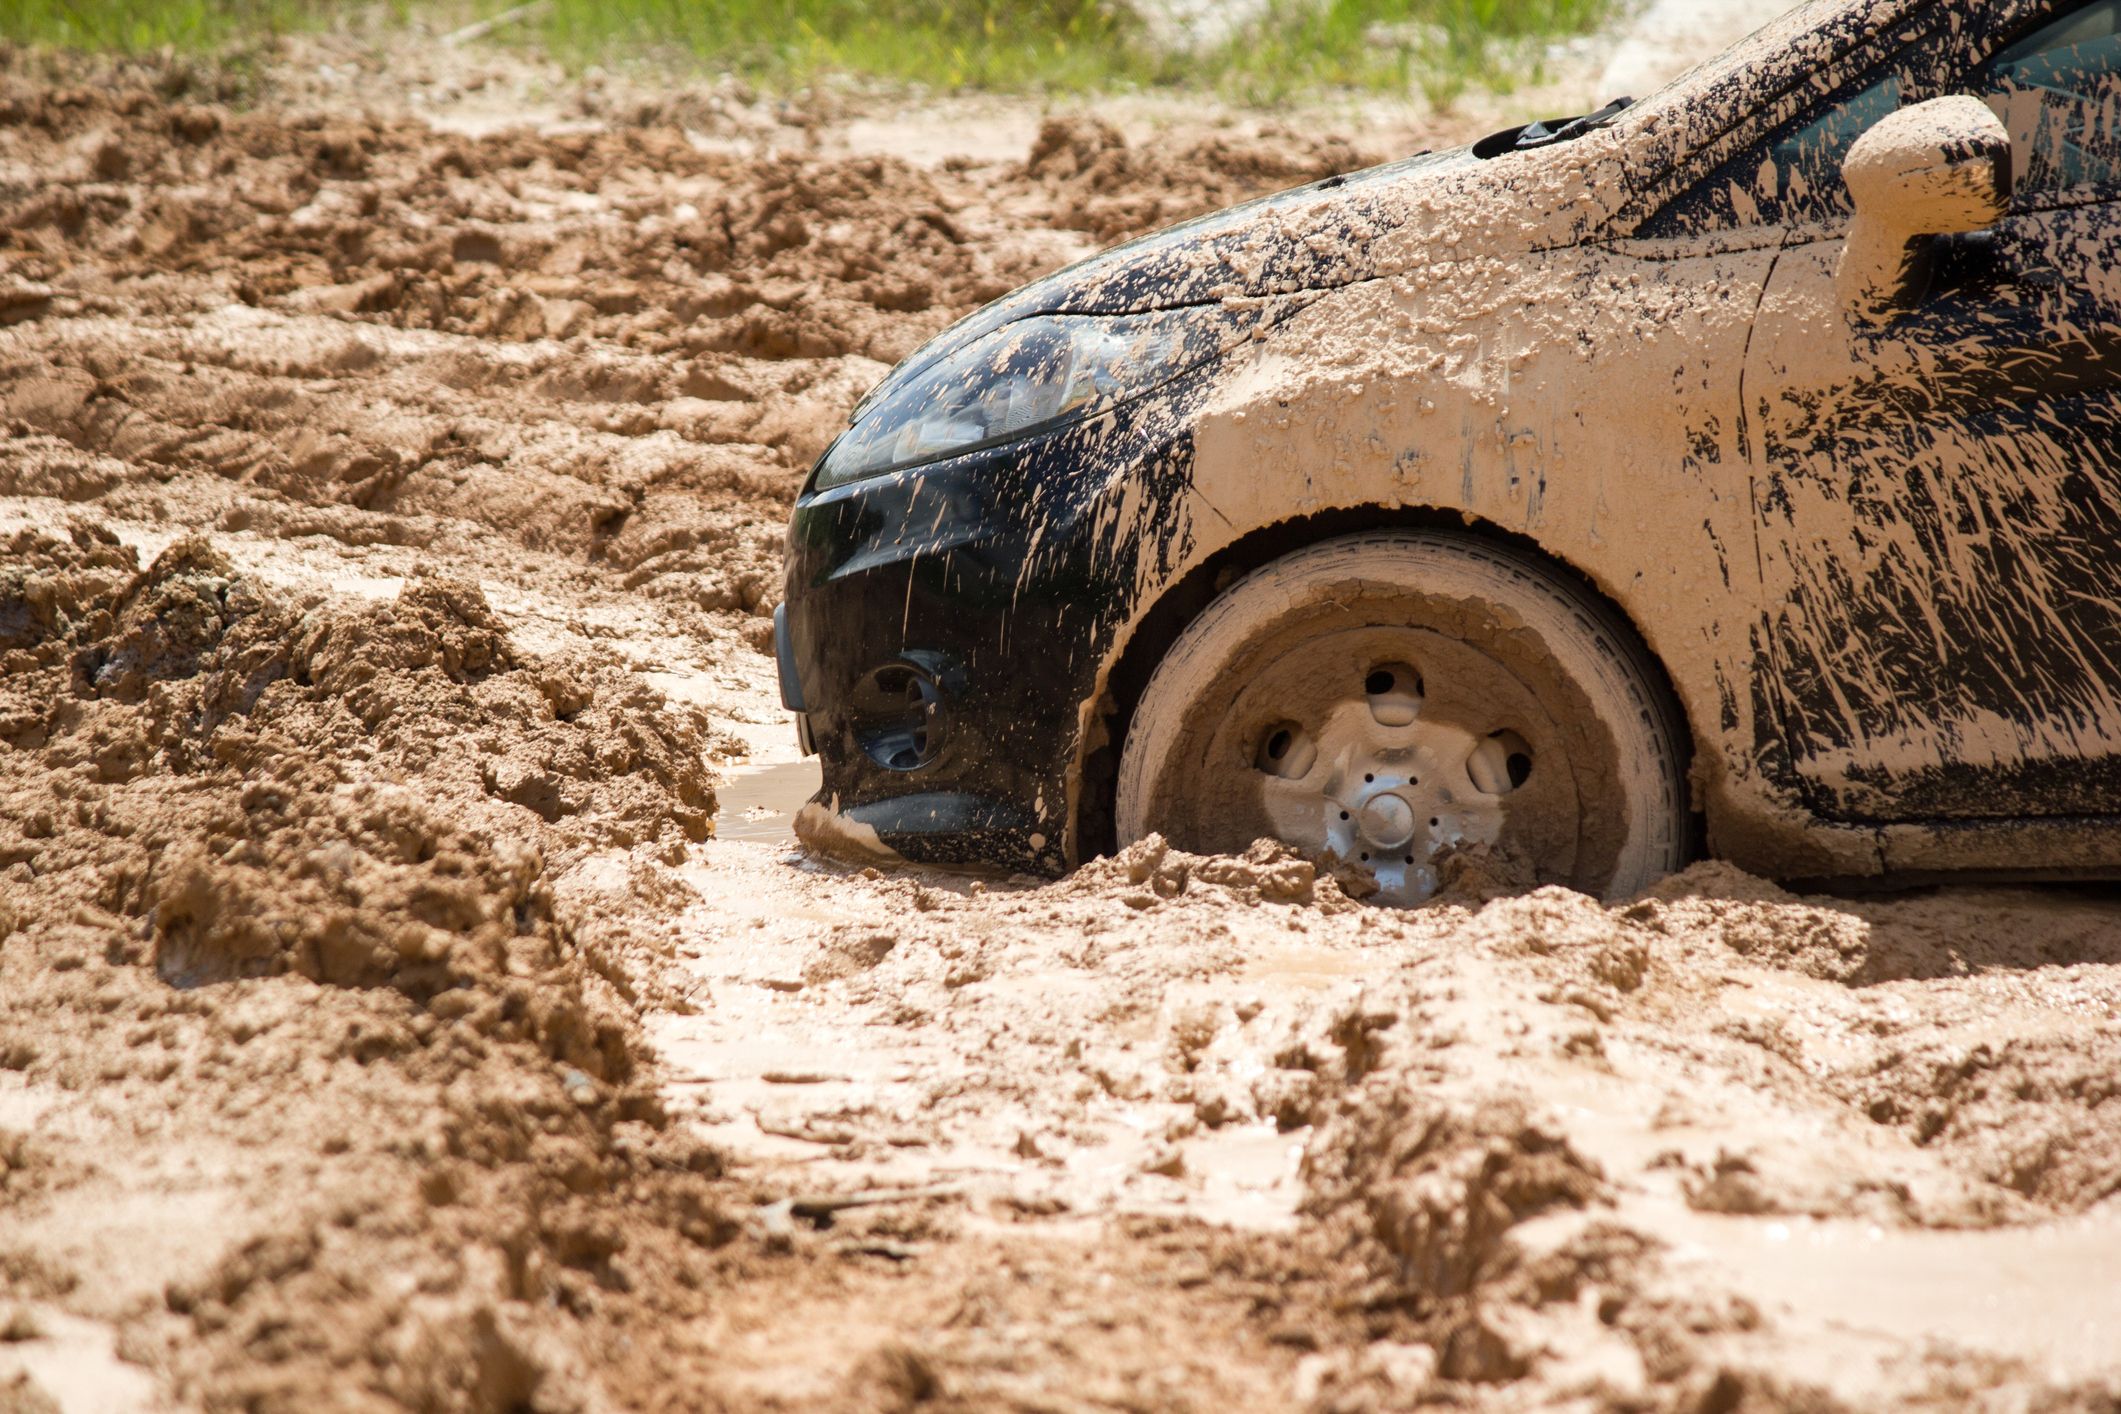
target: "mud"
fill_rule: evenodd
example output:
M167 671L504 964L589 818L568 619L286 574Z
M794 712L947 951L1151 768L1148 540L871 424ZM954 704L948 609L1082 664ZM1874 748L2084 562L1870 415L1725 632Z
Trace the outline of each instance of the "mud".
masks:
M1283 850L1200 858L1148 840L1051 884L804 851L760 774L793 762L764 643L784 512L804 466L885 362L978 301L1106 240L1270 187L1427 144L1434 133L1230 121L1153 133L1062 115L1009 152L925 165L848 148L854 122L773 125L740 103L597 90L538 129L432 126L378 73L364 107L301 77L251 106L176 71L51 72L11 58L0 95L0 1408L1237 1408L2096 1408L2115 1399L2120 927L2107 892L1962 889L1871 900L1799 894L1708 864L1610 906L1468 854L1428 909L1381 911Z
M380 604L296 598L241 572L199 535L180 539L136 572L134 550L89 521L67 535L21 530L6 545L6 777L0 792L0 969L5 971L10 1295L123 1320L119 1357L152 1367L179 1403L294 1407L328 1384L361 1401L443 1408L527 1403L573 1378L525 1312L550 1303L581 1309L636 1285L624 1262L675 1263L727 1240L712 1154L672 1125L640 1069L632 989L614 935L581 925L553 888L553 872L588 851L672 852L707 834L714 800L702 760L705 722L617 673L520 653L473 583L420 576Z
M2112 901L2078 892L1960 891L1877 902L1798 897L1718 864L1700 866L1615 907L1563 890L1395 913L1355 904L1297 860L1192 858L1151 840L1051 886L804 865L717 846L686 932L740 939L690 963L711 1001L655 1030L688 1115L742 1167L801 1173L816 1189L882 1200L788 1233L794 1252L880 1258L908 1275L869 1278L902 1292L926 1262L955 1290L963 1251L1041 1233L1044 1243L1123 1255L1146 1219L1179 1224L1212 1270L1185 1289L1204 1324L1171 1358L1187 1363L1220 1346L1218 1382L1192 1385L1197 1406L1216 1407L1241 1375L1269 1408L1402 1408L1428 1401L1491 1407L1695 1408L2094 1407L2111 1394L2114 1309L2101 1264L2116 1251L2105 1060L2118 985ZM863 1330L912 1347L971 1406L1034 1385L1063 1404L1075 1372L1028 1330L999 1345L937 1313L882 1310L855 1282ZM1129 1334L1152 1323L1116 1280L1090 1315L1117 1324L1096 1348L1142 1403L1186 1407L1130 1364ZM767 1313L752 1305L721 1328L750 1332L762 1361L797 1358L815 1309ZM1235 1332L1217 1305L1262 1263L1281 1273ZM1056 1280L1035 1264L1020 1277L1028 1293Z

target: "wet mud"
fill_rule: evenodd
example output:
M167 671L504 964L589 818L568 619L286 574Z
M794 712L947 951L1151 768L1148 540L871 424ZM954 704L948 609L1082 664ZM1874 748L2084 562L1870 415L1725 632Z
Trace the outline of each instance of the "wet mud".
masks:
M12 60L0 80L0 1408L413 1409L1100 1408L2099 1408L2116 1399L2121 912L2098 890L1951 890L1865 900L1794 894L1714 863L1609 905L1468 856L1423 910L1379 910L1280 849L1204 858L1146 840L1057 882L937 873L803 848L795 761L765 645L787 505L806 466L888 362L976 304L1109 239L1423 144L1435 134L1277 130L1250 119L1153 135L1065 116L1010 152L929 165L843 147L729 105L623 99L477 135L415 120L376 74L373 111L299 86L249 106L155 69L54 74Z

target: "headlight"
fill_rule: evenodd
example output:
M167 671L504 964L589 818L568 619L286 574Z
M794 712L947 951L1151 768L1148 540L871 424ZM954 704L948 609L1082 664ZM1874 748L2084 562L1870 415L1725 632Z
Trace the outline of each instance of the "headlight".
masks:
M1215 304L1121 316L1037 316L1010 323L928 366L897 387L886 386L828 452L815 483L820 490L949 455L959 454L1051 428L1090 415L1145 392L1232 346L1247 334L1259 315Z

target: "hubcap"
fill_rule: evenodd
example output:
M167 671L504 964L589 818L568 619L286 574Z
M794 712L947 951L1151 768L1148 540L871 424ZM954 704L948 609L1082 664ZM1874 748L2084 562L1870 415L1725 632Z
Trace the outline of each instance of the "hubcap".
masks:
M1418 903L1438 890L1440 863L1452 853L1480 846L1504 846L1530 860L1542 877L1566 877L1575 855L1577 800L1558 731L1538 700L1501 663L1465 642L1420 629L1382 626L1325 633L1288 647L1254 674L1215 727L1185 814L1198 824L1184 832L1203 847L1240 849L1262 834L1271 836L1326 864L1355 892L1389 904Z
M1262 797L1275 837L1299 848L1329 856L1374 880L1382 901L1415 902L1436 892L1438 856L1466 845L1494 845L1501 837L1504 792L1480 790L1466 765L1484 740L1460 725L1416 716L1402 725L1379 721L1365 700L1337 706L1315 733L1316 755L1311 771L1293 778L1271 774L1262 784Z
M1368 796L1357 813L1358 827L1363 840L1375 849L1388 849L1402 847L1413 838L1415 819L1412 806L1401 796L1387 792L1377 792Z

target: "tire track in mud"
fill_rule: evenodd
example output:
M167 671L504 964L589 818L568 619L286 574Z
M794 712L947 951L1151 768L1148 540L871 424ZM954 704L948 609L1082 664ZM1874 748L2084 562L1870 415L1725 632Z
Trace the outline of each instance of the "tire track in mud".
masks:
M1888 900L1802 899L1709 865L1616 909L1559 891L1396 914L1353 906L1291 858L1197 860L1144 845L1055 884L850 870L703 831L718 765L780 730L764 642L786 505L808 461L884 363L986 297L1100 242L1360 161L1349 144L1259 128L1144 145L1093 119L1050 121L1022 161L921 168L884 157L747 154L651 105L592 130L451 135L410 120L170 97L152 69L46 76L13 66L0 84L0 1289L0 1382L79 1367L208 1408L1412 1407L2098 1407L2111 1373L2121 931L2104 894L1949 891Z

